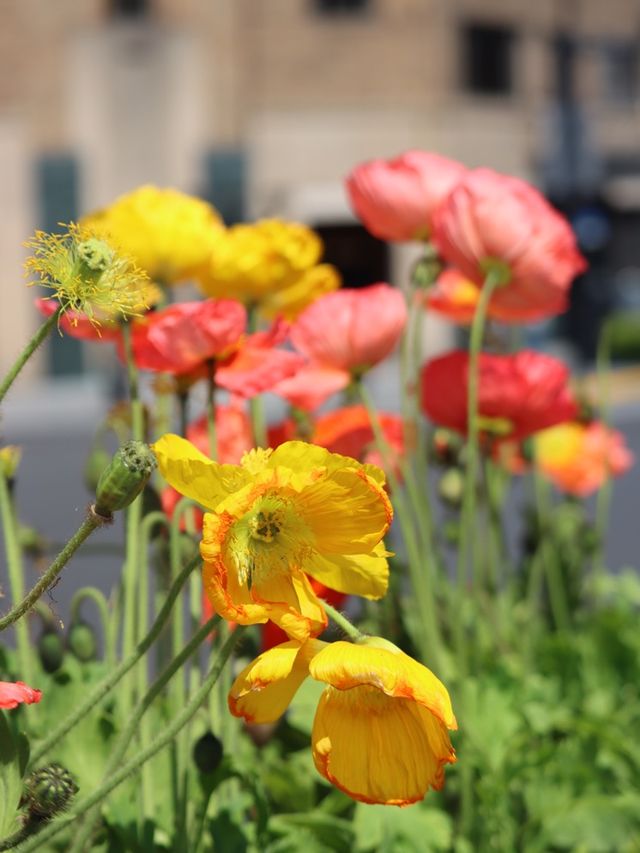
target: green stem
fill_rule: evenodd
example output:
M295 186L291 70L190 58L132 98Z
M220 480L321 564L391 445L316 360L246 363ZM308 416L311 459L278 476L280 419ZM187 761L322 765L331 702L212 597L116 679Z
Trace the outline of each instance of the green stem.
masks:
M262 396L258 395L253 397L249 401L249 406L255 446L267 448L267 433L263 401ZM258 313L256 304L252 304L248 306L248 332L255 333L258 329Z
M23 599L25 592L23 555L19 540L18 524L9 486L9 482L0 465L0 515L4 536L8 576L12 600L14 605ZM20 620L15 627L19 678L31 684L33 672L30 650L29 629L26 620Z
M68 542L39 580L19 604L15 605L9 613L0 619L0 631L4 630L31 609L35 603L53 584L71 557L90 534L98 527L102 526L104 521L90 514L83 522L78 530Z
M200 563L199 554L185 566L173 583L168 593L164 604L147 635L140 642L133 653L125 659L97 685L84 701L64 720L57 727L42 744L35 749L31 758L31 765L37 764L44 756L54 746L107 695L145 654L161 633L168 619L174 604L191 573Z
M437 611L431 574L431 554L419 544L410 510L406 502L400 482L394 470L390 449L382 430L374 403L364 383L359 380L358 387L363 404L367 411L376 443L385 463L386 472L391 486L394 505L406 548L411 581L415 595L421 623L425 633L416 638L423 660L433 662L433 668L438 669L442 667L442 642L437 615Z
M207 403L206 411L209 448L209 455L212 461L217 461L218 457L218 445L216 423L216 411L215 396L216 392L215 373L216 364L214 359L210 359L208 363Z
M364 635L338 610L324 600L321 604L331 618L352 641L356 642L361 641Z
M108 666L112 666L116 661L109 658L110 653L111 619L109 605L103 593L97 587L84 587L77 591L72 598L70 606L70 615L69 619L71 624L77 621L82 603L87 599L93 601L99 613L102 630L106 662Z
M551 505L548 484L536 470L533 475L540 536L539 547L544 570L546 576L549 596L553 617L557 630L569 631L571 623L562 573L553 544L547 532L550 516L553 509Z
M3 400L7 392L27 362L47 337L53 328L57 323L61 314L61 307L57 307L59 308L41 325L15 361L13 365L3 379L0 385L0 403Z
M80 804L72 813L50 824L22 849L21 853L31 853L44 849L42 845L107 797L114 789L170 743L180 731L200 709L202 703L217 680L230 654L242 635L242 628L237 628L224 645L209 672L204 679L202 684L182 710L164 730L157 740L133 758Z
M147 710L173 676L192 655L211 631L219 617L215 614L200 629L158 677L130 715L125 727L111 750L110 758L105 769L103 784L121 763L134 736ZM97 815L93 809L86 816L83 828L77 835L68 853L81 853L92 835ZM143 751L148 749L148 743L142 743Z
M600 333L596 357L596 370L600 415L604 428L609 430L611 417L609 376L611 367L611 334L612 326L609 318L605 318ZM606 476L598 492L596 503L595 526L597 537L597 550L593 559L593 575L596 582L602 579L605 573L605 542L613 489L613 483L609 466L607 465Z

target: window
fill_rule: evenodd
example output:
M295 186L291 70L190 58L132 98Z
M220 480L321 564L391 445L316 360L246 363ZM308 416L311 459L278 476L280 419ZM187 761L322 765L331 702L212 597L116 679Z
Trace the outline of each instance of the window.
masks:
M463 28L463 84L468 91L479 94L494 95L505 95L511 93L513 88L512 62L514 33L511 28L496 25L470 24Z
M638 50L634 42L619 41L609 43L604 45L602 51L603 74L604 80L604 96L608 101L612 101L618 104L629 104L636 100L638 93L638 75L639 71Z
M109 12L111 17L124 18L141 18L147 15L150 10L150 0L109 0Z
M361 225L341 224L312 225L322 239L324 245L323 262L333 264L339 269L345 287L356 288L366 286L376 282L389 281L390 263L388 244L372 236Z
M243 150L234 148L219 148L211 151L205 156L205 165L206 179L203 196L215 206L228 226L243 220L245 203L246 159Z
M365 11L369 4L369 0L313 0L313 4L316 11L321 14L330 15L348 15L357 14Z

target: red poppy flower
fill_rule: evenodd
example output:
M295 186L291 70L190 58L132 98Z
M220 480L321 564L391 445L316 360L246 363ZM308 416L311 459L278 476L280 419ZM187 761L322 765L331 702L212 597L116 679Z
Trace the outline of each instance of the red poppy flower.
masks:
M370 418L365 407L361 405L340 408L318 417L315 422L310 442L326 448L332 452L352 457L361 462L375 464L384 469L382 454L377 449ZM391 452L394 468L405 451L403 422L400 416L389 413L379 412L378 417L381 429Z
M91 321L85 314L70 310L64 312L59 319L59 327L66 334L77 339L101 342L113 342L119 340L120 334L118 324L107 320L101 320L99 326ZM59 306L57 300L39 298L35 300L36 307L46 317L53 315Z
M565 365L553 357L533 351L525 350L511 355L480 354L479 365L478 405L479 425L482 433L497 440L517 440L559 423L574 419L577 415L578 407L568 386L569 372ZM429 361L422 369L422 399L425 413L435 423L463 433L468 429L467 396L469 361L469 352L460 350Z
M462 164L438 155L418 150L411 150L391 160L373 160L357 166L346 179L346 188L352 207L367 229L378 238L390 241L405 241L426 239L431 229L432 216L435 209L467 171Z
M14 683L0 681L0 708L5 709L14 709L20 704L30 704L40 702L42 695L41 691L33 688L20 681Z
M478 169L466 174L434 213L434 241L444 258L470 280L482 285L490 268L498 266L507 282L493 294L492 304L515 316L514 312L538 318L557 314L565 309L568 290L574 278L586 269L586 262L578 250L574 235L566 219L553 209L539 192L524 181L486 169Z

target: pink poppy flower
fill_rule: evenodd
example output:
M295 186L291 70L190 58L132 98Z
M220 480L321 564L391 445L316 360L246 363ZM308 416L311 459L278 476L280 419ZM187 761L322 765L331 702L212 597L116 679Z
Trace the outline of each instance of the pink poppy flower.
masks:
M435 154L418 150L411 150L391 160L376 159L362 164L355 168L346 179L346 186L351 205L359 218L372 234L381 239L391 241L423 240L429 237L432 227L432 217L434 210L466 173L466 168L460 163Z
M347 387L354 374L358 375L386 358L397 345L406 324L407 312L403 295L388 284L379 283L358 290L345 289L325 295L306 308L291 326L290 337L295 348L307 358L308 364L291 379L276 386L273 390L294 405L309 410L319 405L332 394Z
M85 314L70 310L63 313L59 319L59 327L66 334L77 339L101 342L112 342L120 339L119 324L102 319L99 326L91 321ZM44 316L49 317L54 314L58 307L58 301L39 297L35 302L36 307Z
M553 209L539 192L524 181L486 169L478 169L467 174L433 213L434 241L443 257L474 283L482 285L491 266L501 270L508 281L494 293L493 306L509 312L533 313L537 318L554 315L564 310L569 288L574 278L586 269L586 262L578 250L575 237L566 219Z
M20 681L16 682L4 682L0 681L0 708L5 709L14 709L20 704L30 704L40 702L42 695L41 691L33 688Z
M481 293L481 287L454 268L447 268L441 272L433 286L422 296L428 309L442 315L453 322L463 325L470 325L475 314ZM488 309L488 318L503 323L514 324L539 321L551 315L550 305L541 308L535 306L527 307L512 307L496 304L495 295L490 302ZM557 313L566 310L568 302L564 299L556 304Z

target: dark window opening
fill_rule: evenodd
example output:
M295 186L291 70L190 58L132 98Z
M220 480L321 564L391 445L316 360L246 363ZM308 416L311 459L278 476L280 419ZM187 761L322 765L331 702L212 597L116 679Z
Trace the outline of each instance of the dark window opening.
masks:
M492 26L481 24L470 24L463 29L463 82L466 89L477 94L502 95L511 93L513 86L513 49L514 33L512 29L504 26Z
M335 265L341 274L344 287L358 288L389 280L390 266L388 244L372 236L362 226L341 224L313 226L324 242L324 253L321 261Z
M604 92L605 98L619 104L630 104L638 97L639 56L637 46L632 42L621 41L608 43L603 47L602 54L604 78Z
M227 225L231 225L243 221L245 213L246 177L246 158L244 153L240 148L217 148L205 155L205 183L202 193L203 197L212 204L218 211Z
M321 14L331 15L338 14L357 14L365 11L369 5L369 0L313 0L313 4L315 11Z
M141 18L149 14L151 4L150 0L109 0L109 14L115 18Z

